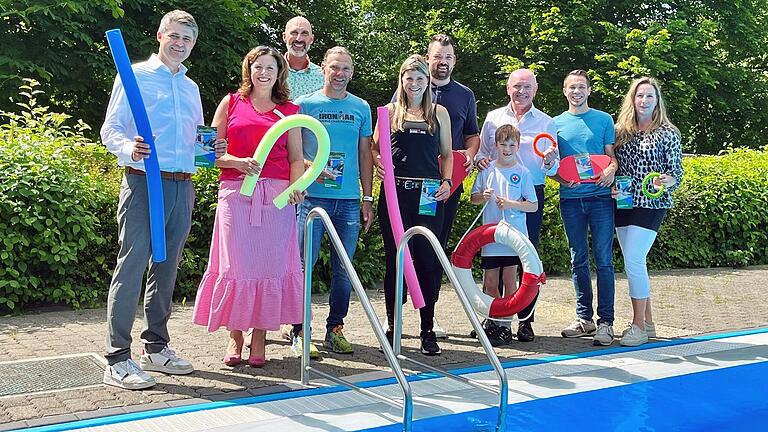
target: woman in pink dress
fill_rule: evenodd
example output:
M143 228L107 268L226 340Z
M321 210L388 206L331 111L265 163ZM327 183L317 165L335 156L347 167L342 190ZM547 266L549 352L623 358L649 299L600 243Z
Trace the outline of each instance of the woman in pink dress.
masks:
M242 83L237 91L224 97L217 108L213 122L220 138L228 138L228 152L215 162L221 169L220 186L208 267L198 288L193 319L194 323L205 326L211 332L225 326L230 332L230 340L223 360L230 366L240 365L244 331L253 328L248 365L261 368L265 362L265 338L267 330L278 330L280 325L301 322L303 310L303 276L298 248L295 204L303 200L304 193L294 192L290 197L288 206L278 210L272 202L273 198L302 175L304 170L300 129L292 129L278 139L262 167L252 157L266 131L282 117L298 113L299 107L288 101L287 64L278 51L270 47L259 46L248 53L242 62ZM239 193L245 175L261 173L253 194L249 197Z

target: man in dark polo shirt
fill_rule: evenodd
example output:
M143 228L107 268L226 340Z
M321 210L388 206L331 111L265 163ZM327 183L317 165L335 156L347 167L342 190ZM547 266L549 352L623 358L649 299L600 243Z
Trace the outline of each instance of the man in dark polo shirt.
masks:
M468 87L450 78L456 63L454 43L450 36L438 34L431 38L425 58L429 65L431 80L431 91L434 102L445 107L449 113L451 125L452 148L465 154L466 158L465 168L469 173L473 168L473 162L480 145L479 131L477 123L476 102L474 93ZM457 212L463 188L460 184L458 188L454 193L445 203L445 217L443 227L440 233L435 233L450 257L450 249L447 244ZM434 330L438 337L446 337L444 330L435 321Z
M445 107L449 114L451 126L452 149L464 153L466 157L465 168L468 173L474 168L473 162L480 145L479 129L477 124L476 101L474 93L467 87L451 78L456 62L453 40L449 35L437 34L431 38L425 58L429 66L431 81L431 93L434 102ZM445 218L441 232L435 233L449 257L452 251L447 244L456 215L463 190L463 186L459 184L458 188L444 204ZM438 338L447 338L445 330L435 321L433 330ZM394 103L396 94L392 99Z

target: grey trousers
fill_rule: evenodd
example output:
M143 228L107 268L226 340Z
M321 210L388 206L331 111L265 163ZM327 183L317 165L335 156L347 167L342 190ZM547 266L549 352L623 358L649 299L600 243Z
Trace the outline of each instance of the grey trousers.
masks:
M153 353L161 351L170 341L167 325L170 316L172 296L175 286L178 266L191 226L191 217L195 195L193 183L189 181L162 180L164 200L167 260L161 263L151 262L151 249L149 215L146 178L140 175L126 174L121 185L117 215L119 243L119 252L108 295L107 314L106 359L112 365L130 358L131 332L143 286L145 270L147 275L144 297L144 323L141 338L146 352Z

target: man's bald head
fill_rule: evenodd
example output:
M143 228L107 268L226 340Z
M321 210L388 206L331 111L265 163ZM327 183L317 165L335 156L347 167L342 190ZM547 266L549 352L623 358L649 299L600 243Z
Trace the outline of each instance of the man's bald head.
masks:
M290 19L286 24L283 34L283 38L290 56L302 58L306 56L309 49L314 40L311 23L305 17L297 16Z
M312 29L309 20L302 16L296 16L292 18L286 23L285 30L286 34L287 33L291 27L297 25L301 25L307 27L311 33Z
M521 114L526 112L531 108L538 86L534 73L528 69L519 69L512 72L509 76L507 84L507 94L509 95L512 107L516 113Z

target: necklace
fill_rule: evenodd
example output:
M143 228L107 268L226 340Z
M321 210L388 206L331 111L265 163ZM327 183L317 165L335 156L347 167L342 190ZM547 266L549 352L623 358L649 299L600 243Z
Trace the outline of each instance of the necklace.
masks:
M406 111L409 114L415 115L419 115L423 114L423 110L421 108L415 109L407 108Z

